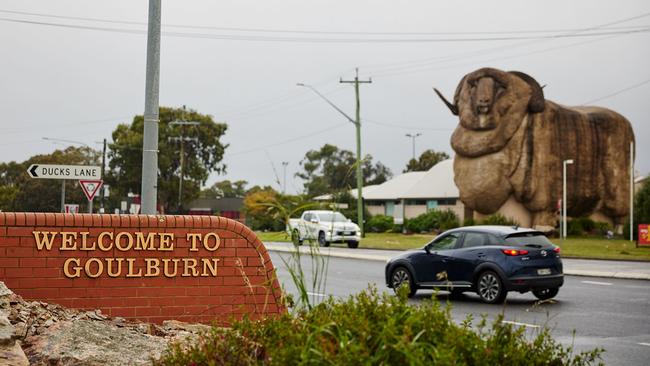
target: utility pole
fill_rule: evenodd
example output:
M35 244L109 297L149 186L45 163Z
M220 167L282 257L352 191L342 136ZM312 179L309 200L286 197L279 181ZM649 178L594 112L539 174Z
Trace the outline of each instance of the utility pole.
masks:
M149 0L149 8L146 75L145 92L145 100L143 146L141 193L141 214L156 214L157 208L158 151L159 97L160 48L161 30L161 0Z
M362 189L363 181L362 177L361 154L361 129L360 106L359 83L372 83L371 79L360 81L358 74L358 67L355 70L355 76L354 80L346 80L340 79L340 83L347 83L354 84L356 99L356 118L355 125L356 129L357 165L357 203L358 223L361 232L361 236L365 237L364 223L363 218L363 202Z
M284 161L282 162L283 168L283 176L284 174L283 181L283 194L286 194L286 168L288 164L288 162Z
M106 154L107 142L106 138L104 138L103 141L102 166L101 164L101 175L102 179L104 179L105 167ZM100 192L100 213L104 213L104 208L105 190L105 186L106 185L102 184Z
M423 134L419 133L413 134L408 133L404 136L411 138L412 140L412 158L414 161L416 156L415 151L415 139Z
M182 190L184 171L183 172L184 154L184 141L192 142L198 142L198 138L185 137L184 132L183 126L189 125L196 126L200 124L200 122L194 121L177 121L170 122L170 125L181 125L181 132L180 137L169 137L168 139L171 141L180 141L180 162L179 171L180 169L179 178L178 207L179 215L182 208Z

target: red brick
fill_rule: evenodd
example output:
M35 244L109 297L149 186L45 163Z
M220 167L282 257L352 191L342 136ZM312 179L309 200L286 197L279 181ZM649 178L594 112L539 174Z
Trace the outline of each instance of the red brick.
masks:
M8 227L7 230L7 236L12 237L33 236L32 232L34 231L34 227Z
M149 306L168 306L175 305L177 300L183 297L160 297L158 298L151 298L147 299L147 302Z
M20 266L23 267L45 267L46 265L46 258L21 258L20 261Z
M56 217L54 213L45 213L45 225L50 226L55 226L56 224Z
M26 220L26 216L24 212L17 212L19 213L15 213L15 225L18 226L25 226Z
M75 222L74 217L76 215L70 214L62 214L63 216L64 222L64 226L69 226L67 227L74 226L75 226Z
M124 308L111 308L111 312L110 315L114 317L127 317L127 318L131 317L135 317L135 308L131 307L126 307Z
M59 268L60 267L52 268L48 267L44 267L42 268L33 268L32 270L35 278L56 277L63 276L63 269Z
M59 292L60 296L66 298L79 298L86 297L87 295L87 289L83 288L61 288Z
M0 246L11 247L20 245L20 239L21 238L17 237L0 236Z
M160 307L138 307L140 308L135 308L135 316L141 317L144 316L157 316L161 314L161 311Z
M5 225L5 221L6 213L2 212L0 212L0 226L4 226Z
M236 255L239 257L259 257L257 250L250 248L237 248L236 251Z
M65 226L64 215L65 214L60 213L56 213L55 216L55 225L53 226Z
M111 227L112 225L112 217L113 215L108 214L104 214L102 215L101 216L101 226L104 227Z
M7 248L6 249L6 253L7 257L32 257L34 253L34 249L33 248L21 247L9 247Z
M46 289L40 288L42 289L24 289L16 290L18 289L13 289L15 293L21 296L25 299L30 300L39 300L41 301L47 299L53 299L58 298L59 294L59 289L55 288L50 288Z
M171 288L139 288L137 292L139 297L152 297L173 296L185 296L185 288L181 287L177 288L172 286Z
M5 268L9 268L20 267L18 258L4 258L0 257L0 267Z

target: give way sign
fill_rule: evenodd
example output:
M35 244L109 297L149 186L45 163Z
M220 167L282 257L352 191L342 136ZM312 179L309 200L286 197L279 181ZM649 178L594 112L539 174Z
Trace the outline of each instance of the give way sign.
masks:
M79 180L79 183L81 187L83 192L89 201L92 201L95 196L103 184L103 180Z

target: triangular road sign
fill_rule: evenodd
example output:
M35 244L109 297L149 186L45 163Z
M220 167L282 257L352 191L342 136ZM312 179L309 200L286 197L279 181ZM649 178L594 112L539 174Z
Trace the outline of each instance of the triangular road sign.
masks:
M103 183L103 181L101 180L79 180L79 183L81 187L83 192L89 201L92 201L95 195L96 195Z

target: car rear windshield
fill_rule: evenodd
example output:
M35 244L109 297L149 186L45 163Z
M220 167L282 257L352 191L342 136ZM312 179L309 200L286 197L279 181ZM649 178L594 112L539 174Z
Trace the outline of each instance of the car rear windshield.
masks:
M544 234L540 232L524 232L522 233L516 233L508 235L505 239L506 243L511 245L522 246L532 246L547 247L553 245Z

